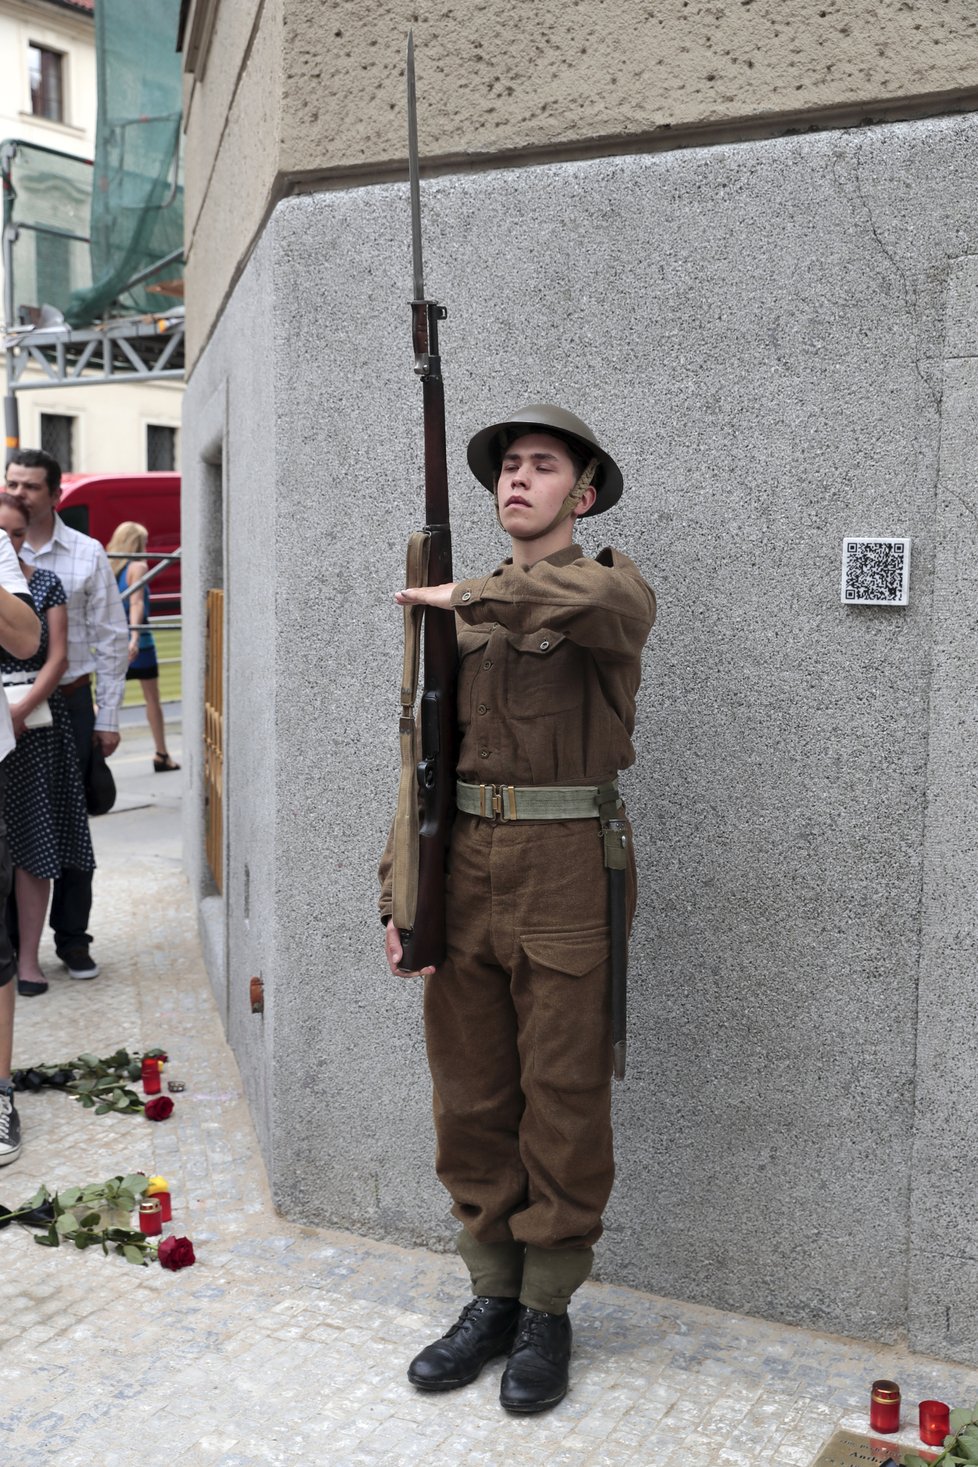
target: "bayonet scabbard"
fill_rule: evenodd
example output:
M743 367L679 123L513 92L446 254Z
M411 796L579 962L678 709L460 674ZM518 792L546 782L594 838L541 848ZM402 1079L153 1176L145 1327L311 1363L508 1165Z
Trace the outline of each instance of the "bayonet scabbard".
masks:
M613 1067L615 1078L621 1082L625 1077L627 1045L627 983L628 933L626 887L630 839L629 825L625 819L611 818L602 821L605 865L608 873L609 895L609 922L611 945L611 996Z

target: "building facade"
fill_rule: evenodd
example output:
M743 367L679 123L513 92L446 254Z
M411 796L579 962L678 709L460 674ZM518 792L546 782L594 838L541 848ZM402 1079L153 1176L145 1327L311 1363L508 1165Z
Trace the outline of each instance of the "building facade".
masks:
M559 401L587 420L622 463L627 491L615 512L581 531L588 553L610 540L637 559L660 598L639 708L638 763L625 779L643 883L631 954L630 1076L615 1096L619 1175L598 1257L599 1276L682 1298L970 1360L978 1347L978 1272L970 1242L974 1117L978 843L974 838L976 616L966 584L978 547L974 470L978 393L978 21L968 4L760 1L733 9L683 1L443 7L189 0L184 9L189 381L184 422L186 628L184 645L187 856L215 993L242 1070L278 1206L294 1218L447 1247L455 1228L435 1178L418 987L387 976L375 906L375 867L395 798L400 622L389 593L401 583L405 536L422 522L420 401L410 343L411 250L405 162L404 43L411 23L417 48L426 286L450 311L443 329L456 572L470 576L504 554L486 497L464 467L469 434L525 401ZM840 586L846 537L910 538L912 562L907 605L847 605ZM251 1010L252 978L263 980L264 1011Z
M93 20L95 0L0 0L0 139L13 140L90 160L94 157L97 102L95 38ZM137 471L178 467L183 384L179 380L79 387L39 386L45 377L38 369L29 369L18 397L21 445L47 448L65 467L78 471ZM21 306L38 307L43 304L43 252L50 242L26 229L15 247L15 283L13 326ZM0 383L6 392L6 367L0 352ZM19 170L15 158L12 171L16 185Z

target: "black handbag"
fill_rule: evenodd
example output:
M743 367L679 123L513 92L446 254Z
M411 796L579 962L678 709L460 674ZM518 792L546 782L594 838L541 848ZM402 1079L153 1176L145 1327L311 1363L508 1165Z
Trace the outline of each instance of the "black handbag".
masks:
M100 742L94 741L85 781L85 791L88 813L93 816L106 814L113 808L116 798L116 786Z

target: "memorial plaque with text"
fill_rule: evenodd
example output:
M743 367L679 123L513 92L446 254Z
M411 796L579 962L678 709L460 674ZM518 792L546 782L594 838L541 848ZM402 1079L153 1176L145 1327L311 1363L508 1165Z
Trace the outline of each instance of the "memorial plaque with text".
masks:
M896 1443L879 1437L863 1435L847 1431L839 1431L832 1437L812 1464L812 1467L879 1467L888 1462L897 1464L902 1467L904 1451L914 1451L926 1461L934 1462L939 1454L918 1446L912 1447L901 1447Z

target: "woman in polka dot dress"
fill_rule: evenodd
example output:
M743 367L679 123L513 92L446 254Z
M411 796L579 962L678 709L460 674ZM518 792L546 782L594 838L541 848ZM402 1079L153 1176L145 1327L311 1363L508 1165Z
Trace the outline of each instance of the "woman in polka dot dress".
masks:
M61 581L50 572L21 563L42 628L39 650L31 659L17 660L0 648L0 668L5 690L28 684L31 692L10 707L17 744L12 754L4 808L13 865L19 929L18 958L18 993L24 997L42 993L49 987L39 964L38 952L53 879L67 866L90 871L96 866L89 833L84 790L68 714L58 687L67 663L67 600ZM19 502L0 492L0 524L18 554L26 534L27 517ZM52 721L48 726L28 728L24 720L47 699Z

